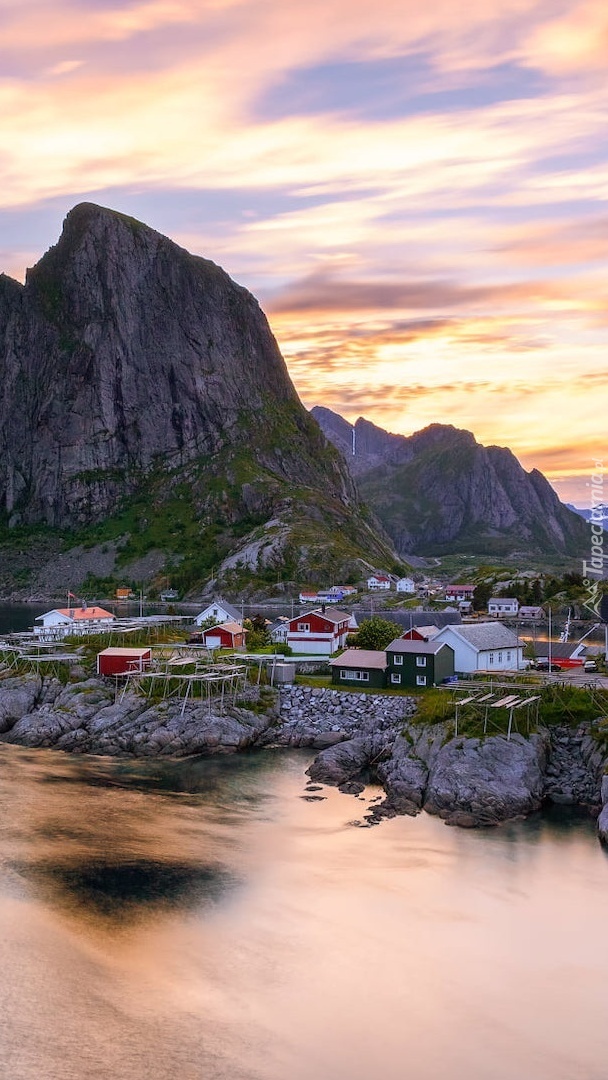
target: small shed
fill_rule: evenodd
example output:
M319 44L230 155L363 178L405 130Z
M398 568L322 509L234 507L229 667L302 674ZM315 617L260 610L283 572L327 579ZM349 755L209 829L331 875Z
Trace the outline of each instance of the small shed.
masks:
M224 623L214 626L203 632L201 636L204 643L207 647L212 649L221 648L244 648L247 631L240 623L232 622L224 622Z
M119 675L125 675L137 671L143 671L151 663L151 649L147 647L108 647L97 655L97 673L104 676Z

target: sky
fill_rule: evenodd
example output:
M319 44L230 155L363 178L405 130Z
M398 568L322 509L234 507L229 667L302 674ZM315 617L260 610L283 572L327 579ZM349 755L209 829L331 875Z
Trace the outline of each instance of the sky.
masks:
M65 212L84 199L136 216L197 254L213 259L261 300L304 405L323 404L353 421L360 415L391 431L409 434L435 421L467 428L483 443L509 446L527 469L540 468L564 500L588 506L591 477L608 464L606 425L608 373L608 79L608 6L604 0L433 0L309 0L298 5L282 0L0 0L0 270L19 278L58 237Z

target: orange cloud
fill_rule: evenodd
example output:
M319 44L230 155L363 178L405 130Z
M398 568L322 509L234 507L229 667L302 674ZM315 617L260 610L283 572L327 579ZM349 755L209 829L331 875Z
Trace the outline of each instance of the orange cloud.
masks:
M587 73L594 68L604 72L608 54L608 10L603 0L584 0L579 4L574 5L562 16L539 25L531 32L526 54L551 74Z

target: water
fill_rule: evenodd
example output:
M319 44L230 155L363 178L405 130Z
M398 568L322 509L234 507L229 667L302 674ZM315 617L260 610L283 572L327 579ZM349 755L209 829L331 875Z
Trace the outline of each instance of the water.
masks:
M0 603L0 635L30 630L34 625L35 618L57 606L65 606L66 600L55 605L51 601L31 603ZM193 619L206 604L162 604L143 604L143 615L165 614L169 611ZM244 617L252 617L260 611L270 620L282 615L293 613L293 605L288 604L281 606L251 605L237 605L239 610L243 609ZM111 601L103 601L102 606L120 618L131 618L140 614L140 607L138 603L127 603Z
M539 818L493 831L461 832L427 816L394 819L374 828L356 827L368 802L324 788L324 801L303 800L307 754L278 752L213 760L138 764L0 746L0 1074L8 1080L201 1080L502 1080L603 1080L608 1073L608 1034L605 1023L608 944L605 926L608 862L587 819Z

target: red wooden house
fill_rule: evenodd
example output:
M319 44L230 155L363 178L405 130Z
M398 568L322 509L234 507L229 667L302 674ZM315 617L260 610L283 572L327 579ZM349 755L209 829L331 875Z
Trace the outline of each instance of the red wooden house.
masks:
M239 648L244 647L247 631L240 623L234 622L227 622L219 624L204 631L200 635L203 642L207 647L212 649L219 648Z
M321 607L299 615L290 620L287 636L287 643L295 653L330 655L346 645L346 639L350 629L351 614L334 608L325 610Z

